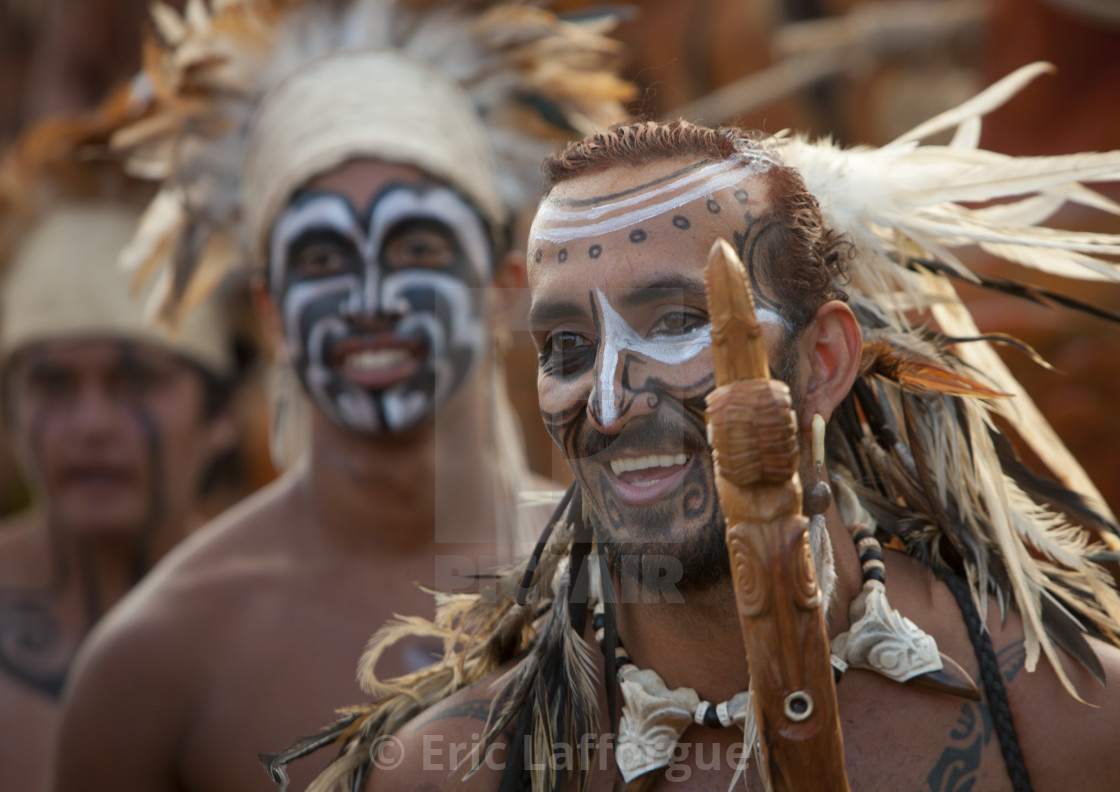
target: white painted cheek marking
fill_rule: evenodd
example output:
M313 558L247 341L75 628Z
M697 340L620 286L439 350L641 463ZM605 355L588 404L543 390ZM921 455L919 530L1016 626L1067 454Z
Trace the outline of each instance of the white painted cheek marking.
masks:
M608 425L618 420L618 399L615 386L619 357L625 352L632 352L667 365L680 365L694 358L711 344L711 325L706 324L680 336L643 338L631 328L624 318L615 310L601 290L595 291L602 317L601 360L597 386L598 411L603 423ZM781 316L770 309L757 308L756 315L762 324L786 324Z
M378 430L380 425L373 396L354 386L334 372L323 358L324 341L331 336L342 338L347 334L347 327L344 321L337 317L329 317L315 323L309 336L308 367L306 377L310 394L315 403L335 422L356 430L370 432ZM325 388L332 381L342 384L343 390L337 397L332 397Z
M300 318L308 304L327 298L338 296L340 305L346 302L346 295L351 295L360 288L359 279L352 274L298 283L288 290L283 299L282 305L285 336L293 354L298 357L304 353L300 323Z
M287 263L287 255L290 244L303 233L311 229L318 228L334 231L349 239L358 251L362 251L366 245L366 239L348 203L341 196L325 195L310 200L298 206L289 206L281 215L273 227L271 238L269 268L271 283L279 287Z
M455 234L462 246L472 268L482 284L489 280L490 270L491 246L482 220L476 211L458 193L446 188L438 188L419 193L404 189L394 191L375 204L370 221L370 234L364 253L367 262L375 263L386 233L392 226L406 219L418 218L435 220L449 227Z
M325 363L322 353L325 338L331 335L344 335L345 329L340 319L333 317L316 322L309 334L306 379L311 397L329 416L337 420L339 416L334 404L325 389L333 374Z
M373 432L381 428L373 398L371 394L354 389L347 385L346 389L338 395L338 405L343 423L353 429L364 432Z
M405 289L418 287L437 293L449 304L450 327L445 327L432 312L409 311L397 326L396 332L403 336L422 334L428 339L429 348L428 364L432 367L435 377L434 401L436 405L443 404L450 395L457 374L448 358L450 348L471 350L469 368L463 373L462 382L466 382L487 348L488 336L485 321L475 314L471 302L471 289L455 277L437 272L407 271L395 274L386 280L384 287L385 299L394 301ZM395 399L401 421L415 421L417 409L430 409L426 399L422 405L415 396L408 394L403 384L386 392ZM387 420L390 414L389 402L385 401Z
M383 394L383 406L388 426L391 430L399 430L405 427L413 425L425 416L430 410L430 402L427 394L421 391L396 388Z
M397 272L386 279L383 285L383 300L388 303L403 300L403 293L410 288L419 288L436 293L448 303L451 322L447 343L458 347L467 346L477 355L485 346L487 341L485 324L480 316L475 315L471 301L471 289L456 277L442 273L417 270ZM411 311L405 316L405 321L415 313Z

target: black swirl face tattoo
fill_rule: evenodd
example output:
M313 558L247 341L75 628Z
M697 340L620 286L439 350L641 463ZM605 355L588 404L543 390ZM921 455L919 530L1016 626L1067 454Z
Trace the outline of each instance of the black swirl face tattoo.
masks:
M426 419L466 382L488 347L481 287L490 281L494 254L482 216L452 189L425 183L391 183L373 196L369 210L360 210L342 193L306 190L297 195L276 222L271 236L270 280L273 297L281 309L286 343L302 383L319 410L348 430L369 434L403 431Z
M630 578L643 575L644 557L660 554L679 561L681 590L708 586L728 575L725 542L705 424L705 397L714 386L703 272L711 245L719 237L731 240L750 269L760 233L771 224L762 189L751 189L765 168L753 161L734 161L694 164L666 174L667 162L636 169L615 178L563 181L544 202L530 234L531 329L540 352L538 381L541 410L548 431L563 452L583 492L586 513L614 566ZM770 339L780 339L787 326L777 307L758 301L758 314Z

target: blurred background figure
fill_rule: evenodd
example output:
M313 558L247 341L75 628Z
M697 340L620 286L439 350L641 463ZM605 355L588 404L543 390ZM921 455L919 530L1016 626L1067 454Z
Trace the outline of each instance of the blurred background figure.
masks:
M431 589L462 591L535 538L551 507L532 525L516 502L521 492L541 487L524 460L518 424L503 390L499 341L506 318L523 312L524 261L515 223L539 198L541 157L575 129L600 128L619 117L630 87L610 72L617 45L602 36L603 20L565 25L537 4L436 0L319 3L261 0L209 8L193 3L183 17L157 6L146 62L156 110L113 138L132 166L163 179L126 258L144 272L174 261L152 307L171 321L229 271L251 272L279 376L273 449L285 474L203 528L170 556L99 628L82 650L66 693L55 788L59 790L268 790L273 787L256 754L281 749L359 696L354 671L371 632L398 613L435 613ZM403 641L385 657L389 675L415 670L432 662L441 642ZM320 768L297 767L297 786Z
M201 522L200 496L208 469L234 445L236 428L231 402L235 370L233 349L223 316L213 302L204 303L177 332L154 330L143 316L143 303L130 293L131 276L119 267L118 256L131 237L149 188L130 179L114 163L88 160L130 104L123 94L94 114L46 121L30 129L9 152L0 171L0 365L3 419L31 504L0 526L0 789L25 790L45 789L59 716L59 699L77 648L89 630L171 548Z

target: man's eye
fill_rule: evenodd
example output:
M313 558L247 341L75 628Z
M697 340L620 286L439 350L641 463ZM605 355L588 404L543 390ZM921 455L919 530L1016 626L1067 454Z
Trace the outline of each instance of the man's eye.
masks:
M298 253L294 260L294 269L304 277L315 278L336 274L342 271L346 265L346 255L337 245L320 243L305 248Z
M568 331L558 331L547 336L541 346L539 365L542 372L549 375L571 376L584 370L594 359L595 344L588 338L580 334Z
M30 381L31 388L43 398L56 398L66 395L74 388L74 379L62 372L50 371L40 371L32 374Z
M418 229L410 231L389 241L386 245L382 255L387 268L394 269L420 268L429 269L443 269L451 265L454 255L454 248L445 236L435 231Z
M707 323L707 319L692 313L683 311L673 311L663 315L654 326L652 330L652 335L684 335Z

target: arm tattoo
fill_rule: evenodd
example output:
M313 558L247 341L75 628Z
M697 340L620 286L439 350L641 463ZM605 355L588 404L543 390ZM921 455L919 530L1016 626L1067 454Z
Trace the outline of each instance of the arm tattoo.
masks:
M977 773L980 768L983 750L991 740L993 729L991 714L986 701L963 703L958 719L949 732L949 742L926 778L928 789L932 792L969 792L977 782ZM1025 665L1025 650L1023 641L1019 640L1004 647L997 652L999 667L1005 683L1011 682Z

